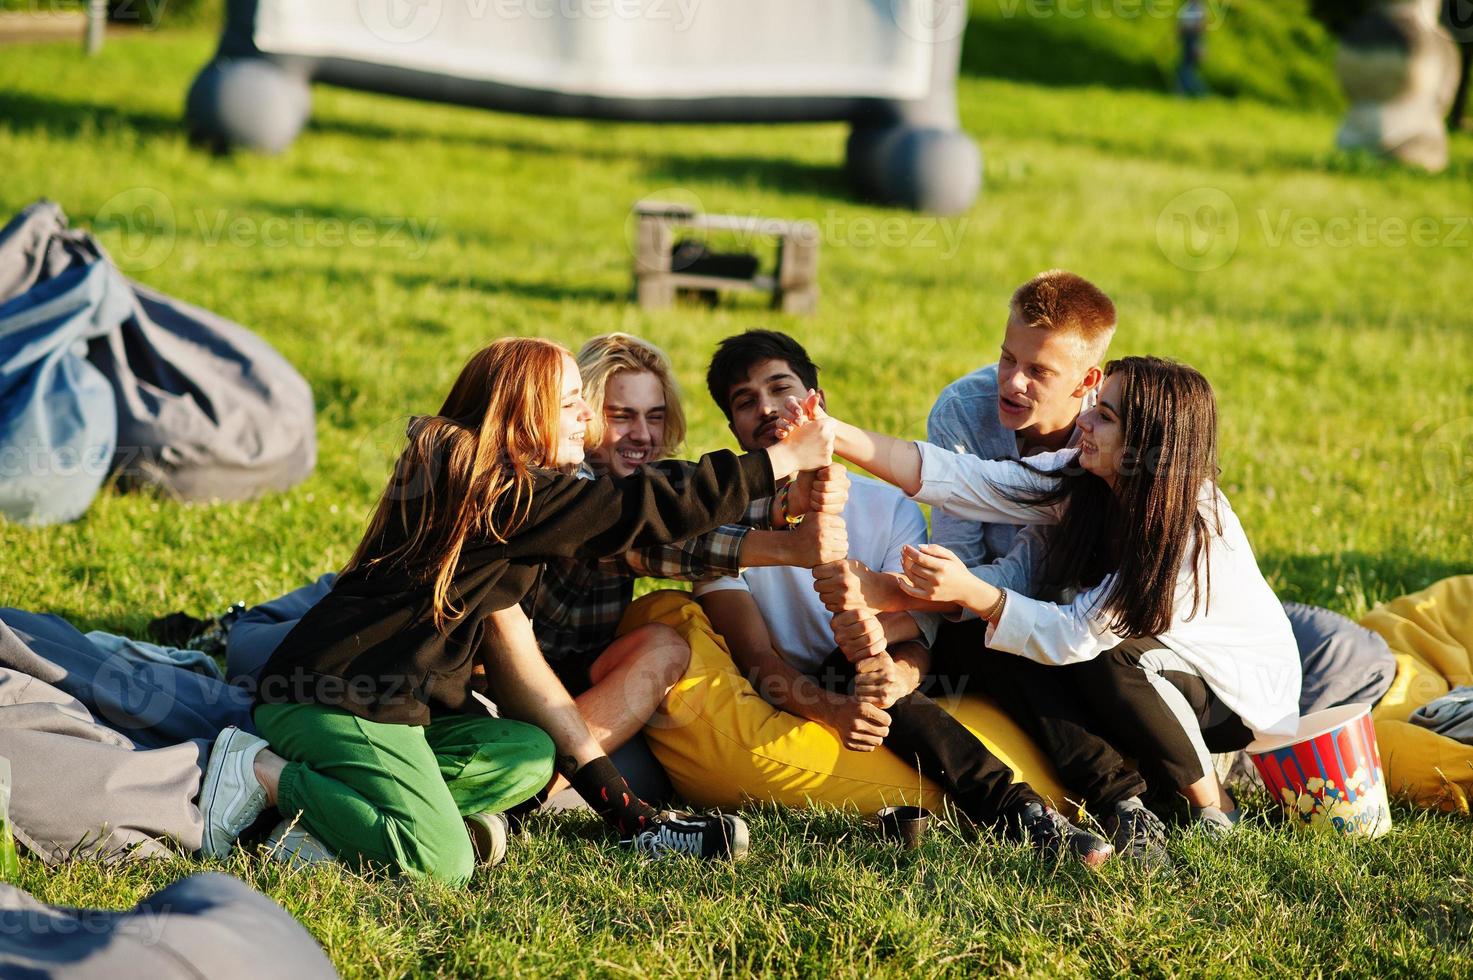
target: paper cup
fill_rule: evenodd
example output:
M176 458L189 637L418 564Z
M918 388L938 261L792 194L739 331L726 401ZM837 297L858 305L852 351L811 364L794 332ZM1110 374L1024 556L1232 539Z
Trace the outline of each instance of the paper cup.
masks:
M931 813L924 808L917 806L892 806L881 809L876 815L878 819L882 838L898 840L905 849L912 850L919 847L931 821Z
M1391 830L1391 817L1386 786L1369 705L1348 705L1316 712L1303 718L1294 736L1260 739L1247 748L1271 795L1282 804L1291 822L1303 829L1377 838Z

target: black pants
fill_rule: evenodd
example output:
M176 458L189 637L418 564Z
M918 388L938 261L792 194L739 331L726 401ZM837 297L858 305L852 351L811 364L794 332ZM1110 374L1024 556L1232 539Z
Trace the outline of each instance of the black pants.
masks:
M920 689L902 698L887 709L892 722L883 746L945 788L960 811L978 824L998 828L1024 804L1044 801L1026 782L1014 782L1012 770L1001 762L982 742ZM841 651L835 650L814 678L828 690L851 693L855 670Z
M1152 637L1126 641L1083 665L1080 676L1098 700L1108 727L1121 749L1135 756L1148 782L1156 789L1180 790L1212 772L1207 753L1237 751L1253 741L1253 733L1194 670L1171 668L1176 656ZM1160 685L1164 680L1180 697Z
M1085 805L1103 812L1116 803L1145 792L1147 782L1105 735L1111 731L1105 724L1082 665L1047 666L1014 654L987 649L985 641L986 621L943 622L932 648L932 673L924 687L929 693L951 695L972 691L988 695L1025 731L1053 763L1065 787L1082 794Z
M1052 760L1064 784L1083 795L1086 805L1101 812L1120 801L1153 789L1174 792L1206 775L1198 742L1185 728L1188 719L1164 698L1141 663L1153 651L1167 649L1153 637L1126 641L1089 662L1065 666L1044 665L1010 653L989 650L985 643L985 621L942 624L933 648L933 673L956 694L971 689L991 696ZM1167 670L1155 672L1177 689L1186 701L1208 751L1231 751L1247 746L1253 735L1194 672ZM1132 766L1126 755L1139 761Z

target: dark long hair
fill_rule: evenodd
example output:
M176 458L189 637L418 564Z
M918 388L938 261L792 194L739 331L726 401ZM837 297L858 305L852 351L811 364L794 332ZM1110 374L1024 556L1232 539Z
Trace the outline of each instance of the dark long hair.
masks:
M1176 582L1190 548L1193 571L1193 604L1189 619L1210 601L1210 571L1204 562L1209 536L1222 532L1215 493L1204 496L1204 489L1218 478L1216 405L1211 386L1201 373L1183 364L1155 357L1127 357L1108 363L1105 375L1120 375L1120 419L1123 449L1114 487L1078 467L1071 467L1052 488L1028 498L1029 503L1062 505L1061 523L1049 529L1045 582L1052 589L1092 587L1113 573L1114 579L1102 602L1111 631L1126 637L1155 636L1167 631L1174 618Z

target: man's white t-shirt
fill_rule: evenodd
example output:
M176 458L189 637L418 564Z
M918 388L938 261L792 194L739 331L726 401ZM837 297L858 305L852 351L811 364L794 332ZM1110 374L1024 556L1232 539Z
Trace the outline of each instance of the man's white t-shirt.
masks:
M696 597L720 590L749 590L764 617L777 652L795 669L814 674L837 646L829 625L832 617L816 593L811 569L787 566L744 568L740 576L695 583L693 590ZM904 544L920 545L927 542L927 527L920 507L895 488L860 475L851 473L848 499L844 511L850 556L875 571L901 572L901 555ZM912 613L928 643L934 638L939 617L926 613Z

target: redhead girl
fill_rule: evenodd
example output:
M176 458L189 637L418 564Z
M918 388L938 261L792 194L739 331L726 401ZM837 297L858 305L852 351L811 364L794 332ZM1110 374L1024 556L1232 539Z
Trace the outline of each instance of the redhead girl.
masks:
M436 416L418 417L363 539L330 593L307 613L263 667L254 719L265 742L233 729L212 754L205 780L238 786L237 799L206 832L230 836L272 802L345 860L463 884L474 871L475 856L464 818L513 805L541 790L553 773L553 743L539 728L485 715L471 693L476 666L516 689L499 693L511 708L536 702L539 722L552 702L559 717L578 713L548 668L504 670L497 657L507 631L528 626L515 607L534 586L547 559L598 558L686 538L739 518L752 499L773 494L775 481L831 462L833 422L801 423L780 447L739 456L724 450L687 462L647 466L623 479L581 480L569 472L581 463L590 416L577 365L567 350L546 340L513 338L495 342L471 357ZM674 850L728 856L745 829L734 816L672 825L632 794L607 758L593 747L557 758L558 769L617 826L628 843L650 852ZM516 620L488 633L487 619Z

